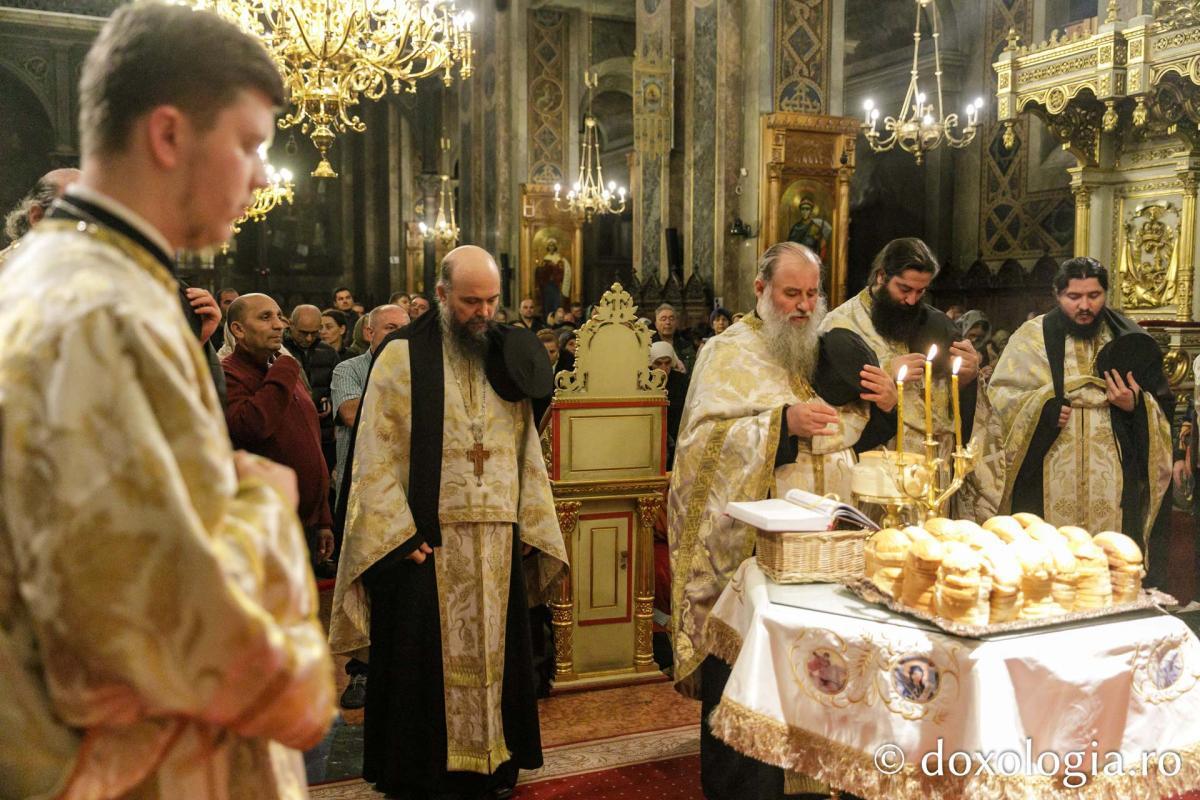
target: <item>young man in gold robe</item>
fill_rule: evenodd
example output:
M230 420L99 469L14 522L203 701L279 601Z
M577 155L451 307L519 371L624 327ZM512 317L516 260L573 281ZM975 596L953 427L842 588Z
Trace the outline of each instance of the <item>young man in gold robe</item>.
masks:
M901 238L888 243L874 258L866 289L828 313L821 329L844 328L857 332L875 353L888 375L895 381L902 366L908 367L904 387L904 452L925 454L924 367L931 344L939 347L933 366L932 414L933 434L940 456L948 459L955 445L949 374L953 357L962 357L962 365L959 373L964 443L970 439L975 412L980 358L969 340L960 336L954 323L942 312L924 302L925 295L940 266L924 241L914 238ZM885 445L891 449L896 448L894 438Z
M727 502L782 497L791 487L849 497L849 469L855 460L853 449L869 426L877 430L879 412L892 412L896 403L896 386L879 366L862 366L860 400L835 409L818 398L811 383L818 356L818 330L824 310L818 257L805 246L785 241L768 249L760 260L755 285L757 310L707 342L696 361L679 432L668 503L668 519L672 575L672 629L675 679L686 693L700 695L702 702L702 779L706 798L756 798L759 764L737 755L711 736L705 720L720 698L730 668L716 657L705 627L709 612L740 564L755 551L755 530L723 514ZM775 771L782 791L782 771Z
M519 770L542 765L522 555L541 562L536 590L545 591L568 561L528 396L548 393L552 378L544 350L529 330L497 326L492 319L500 297L500 273L491 255L476 246L462 246L446 254L437 288L439 308L392 335L378 351L362 398L353 446L345 528L330 631L334 652L354 654L370 663L365 706L364 777L389 795L403 797L502 797L511 792ZM525 337L533 346L515 370L500 354L509 351L509 337ZM545 376L537 389L519 381L526 374Z
M1148 337L1133 321L1107 306L1108 272L1096 259L1081 257L1064 261L1053 281L1059 308L1024 323L1012 336L993 373L987 392L994 414L989 444L1002 457L985 460L982 468L1000 472L994 484L1002 488L998 506L1000 513L1025 511L1038 514L1054 525L1078 525L1094 533L1106 530L1122 531L1141 543L1153 577L1147 582L1161 585L1166 556L1156 545L1165 545L1165 531L1151 538L1171 478L1172 456L1169 420L1173 402L1161 365L1161 357L1137 360L1151 366L1138 381L1132 364L1098 373L1098 356L1116 337Z
M219 244L266 176L257 148L271 137L283 86L272 62L258 42L213 15L178 5L145 3L122 6L107 22L85 60L81 81L82 174L5 264L0 290L0 486L0 773L0 798L306 798L301 751L318 743L334 717L332 664L317 616L317 598L296 513L296 476L284 467L231 450L222 412L204 356L182 313L173 268L175 250Z

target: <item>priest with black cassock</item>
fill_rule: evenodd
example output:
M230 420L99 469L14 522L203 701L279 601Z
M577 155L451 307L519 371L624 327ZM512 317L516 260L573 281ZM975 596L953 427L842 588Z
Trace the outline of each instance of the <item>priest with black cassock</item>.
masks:
M1026 511L1040 515L1053 525L1077 525L1095 533L1107 530L1121 531L1142 543L1150 572L1148 584L1162 585L1167 555L1159 546L1167 543L1160 512L1171 478L1171 445L1169 419L1174 403L1163 369L1161 348L1137 323L1107 306L1108 272L1096 259L1081 257L1064 260L1053 281L1058 308L1026 322L1014 333L997 364L988 389L995 431L989 436L989 445L1000 449L1004 458L984 460L982 470L1004 468L994 483L1003 490L997 507L1001 513Z
M382 791L401 798L484 798L509 796L519 770L542 766L523 557L537 561L536 590L546 591L568 560L527 397L548 392L551 378L544 350L531 332L492 322L500 296L500 273L492 257L479 247L463 245L444 257L437 289L439 309L392 335L377 354L362 400L350 464L344 538L329 636L335 652L370 656L365 715L364 778Z

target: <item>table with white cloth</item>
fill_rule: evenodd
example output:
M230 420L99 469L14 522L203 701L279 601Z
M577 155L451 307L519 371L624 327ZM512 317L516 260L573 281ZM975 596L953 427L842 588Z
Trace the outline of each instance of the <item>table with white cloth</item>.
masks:
M714 734L741 753L866 798L1149 798L1170 797L1200 786L1200 641L1181 620L1156 609L975 639L952 636L932 625L860 599L844 587L833 584L779 585L766 578L752 557L741 566L715 606L705 628L709 653L729 663L732 670L720 704L709 718Z

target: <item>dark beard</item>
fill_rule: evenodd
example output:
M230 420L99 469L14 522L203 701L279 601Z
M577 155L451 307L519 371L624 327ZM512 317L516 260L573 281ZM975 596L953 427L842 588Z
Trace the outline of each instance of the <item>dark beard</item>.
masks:
M888 340L906 343L913 341L920 327L922 321L923 303L912 306L897 302L892 299L885 286L870 291L873 302L871 313L871 320L877 332Z
M466 356L481 360L486 357L488 349L488 334L499 325L494 320L487 320L486 328L474 333L467 324L459 322L451 315L448 305L443 303L439 309L442 324L443 334L448 336L453 345L459 349Z
M1103 322L1102 315L1096 315L1091 323L1083 324L1077 323L1064 313L1063 317L1065 322L1068 335L1073 338L1084 340L1093 340L1100 332L1100 328Z

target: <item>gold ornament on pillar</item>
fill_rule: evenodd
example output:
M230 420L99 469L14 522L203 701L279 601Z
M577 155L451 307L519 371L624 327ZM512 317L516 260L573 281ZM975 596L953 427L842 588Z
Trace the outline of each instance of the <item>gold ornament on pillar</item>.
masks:
M365 130L365 123L353 112L360 99L378 100L389 90L415 92L417 80L441 72L444 84L451 85L455 66L464 80L472 74L471 12L459 12L450 0L191 0L196 7L210 9L260 39L280 69L292 108L278 123L281 128L299 125L321 154L313 177L337 178L327 156L338 132Z
M880 111L869 98L864 104L865 118L861 128L871 149L876 152L885 152L898 145L901 149L914 155L918 165L923 162L924 154L944 144L956 148L965 147L974 140L978 127L978 116L984 102L981 97L966 106L966 125L959 131L959 116L955 113L943 114L942 67L940 57L940 19L935 0L915 0L916 20L914 31L914 44L909 86L898 116L884 118L885 137L877 128ZM930 97L920 88L919 59L921 37L921 21L923 10L929 15L933 43L935 96Z

